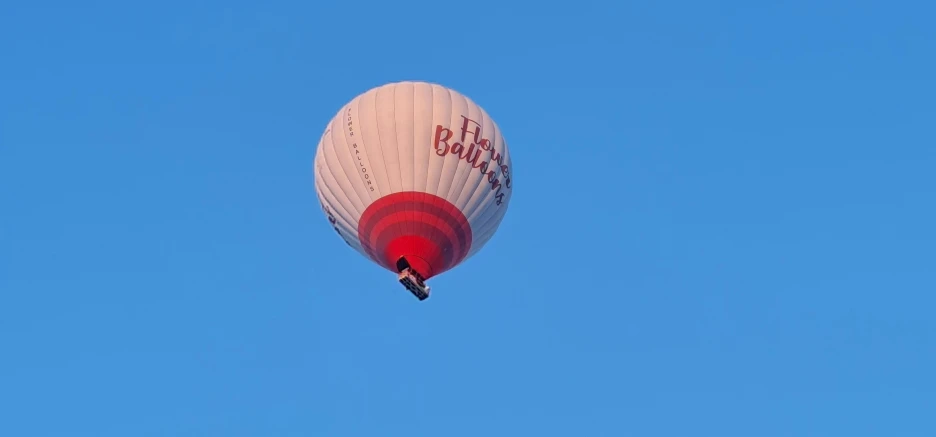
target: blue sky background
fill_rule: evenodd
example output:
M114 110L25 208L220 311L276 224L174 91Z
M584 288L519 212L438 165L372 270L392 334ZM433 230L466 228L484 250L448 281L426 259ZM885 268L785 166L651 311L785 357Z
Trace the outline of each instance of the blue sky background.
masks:
M10 437L577 436L839 437L936 435L935 207L936 3L921 1L655 2L270 2L172 1L5 2L0 11L0 433ZM502 126L514 157L515 195L498 234L479 255L431 282L435 296L420 304L388 274L344 245L330 229L315 199L311 163L320 134L339 106L370 87L408 78L451 86L479 102Z

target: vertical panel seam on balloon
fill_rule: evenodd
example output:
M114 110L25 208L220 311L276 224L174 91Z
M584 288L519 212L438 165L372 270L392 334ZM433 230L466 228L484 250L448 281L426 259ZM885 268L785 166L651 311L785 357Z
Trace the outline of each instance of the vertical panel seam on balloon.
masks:
M424 203L428 198L428 185L431 173L430 169L432 164L432 140L430 139L429 147L423 152L427 155L426 166L426 181L422 190L418 194ZM435 89L431 84L427 84L430 92L429 103L430 112L428 121L430 128L430 138L433 138L435 126L434 125L435 101L434 99ZM420 235L424 235L428 231L425 220L421 220L418 225L420 228Z
M445 171L445 164L449 161L446 156L442 156L442 166L440 170L439 179L437 182L435 193L430 193L437 197L442 197L439 190ZM453 105L453 94L451 89L444 87L448 96L448 105L449 109L448 120L448 124L451 125L454 110ZM431 222L432 226L438 227L439 220L442 220L438 217L434 217ZM439 246L439 250L443 250L445 249Z
M445 209L449 209L454 208L461 212L457 205L450 199L456 189L456 183L461 178L459 177L465 170L464 162L460 159L460 155L456 155L454 160L455 166L455 170L453 171L449 182L450 186L444 196L440 196L445 202ZM464 103L465 113L459 115L470 119L472 105L467 96L461 93L457 93ZM465 152L465 144L462 144L462 151ZM451 247L447 247L446 250L455 250ZM457 211L453 211L450 213L454 216ZM466 140L460 140L463 142Z
M378 88L375 96L374 111L377 121L377 134L381 156L384 168L384 175L387 180L390 192L385 195L392 195L394 192L390 179L386 155L388 153L383 146L384 137L381 135L380 122L381 118L380 113L380 94L382 90L385 94L389 88L391 92L391 118L393 121L393 133L392 137L394 148L399 149L397 142L395 125L396 121L395 105L396 91L396 85L385 85L382 87ZM403 236L405 231L405 223L401 222L396 222L395 226L398 232L397 236ZM393 212L400 211L403 206L396 202L392 202L389 206ZM398 156L399 156L397 151L392 152ZM379 256L384 257L383 252ZM382 251L387 248L381 248Z
M400 192L405 192L405 187L403 182L402 167L403 160L401 154L402 153L401 146L399 139L399 127L396 108L397 98L397 93L402 86L398 84L393 87L392 112L394 124L394 141L396 145L397 165L397 172L400 183ZM402 224L403 232L402 230L401 237L410 234L411 221L411 217L408 213L408 208L405 202L402 206L403 217L405 221ZM412 246L407 249L412 251Z
M471 224L467 217L463 208L461 200L466 190L471 191L469 183L472 179L472 172L476 170L470 161L470 154L466 144L462 144L466 159L462 163L459 157L459 164L463 166L462 177L456 177L460 183L460 189L455 190L455 184L453 178L453 189L448 196L451 196L457 192L452 204L459 211L456 211L465 217L471 239L465 242L458 255L458 263L464 262L465 258L461 256L463 251L467 254L472 245L473 231ZM463 95L467 107L469 108L468 113L469 119L471 119L472 113L471 107L473 106L480 119L478 123L478 129L480 129L480 135L483 139L484 133L483 126L484 116L483 109L478 105ZM471 142L476 147L480 149L480 144L475 144L474 137ZM473 188L477 190L478 184L476 183Z
M412 168L412 181L411 194L409 194L415 201L416 197L416 158L417 154L416 149L416 121L417 119L416 114L417 108L416 104L417 88L418 84L414 83L412 85L412 98L411 96L412 113L411 117L412 123L412 136L410 145L410 149L412 153ZM419 235L418 225L416 221L416 217L415 202L410 207L410 216L408 219L414 235Z
M456 182L461 182L461 175L465 174L468 170L465 165L466 163L461 160L460 155L456 154L455 159L455 163L456 167L449 182L450 186L445 195L440 197L445 201L445 209L451 209L453 208L457 210L450 213L453 217L457 213L464 214L456 204L457 199L449 200L458 189ZM471 119L473 103L464 94L458 93L464 103L465 113L460 116L466 118ZM465 141L467 139L461 139L462 143L462 151L467 152ZM454 247L446 247L447 250L454 250ZM453 252L453 262L456 255ZM446 266L450 268L455 266Z
M445 167L444 156L440 166L439 175L434 192L429 192L428 183L426 189L427 199L437 196L439 185L442 179L442 175L444 174ZM451 104L451 90L444 87L440 87L445 91L448 101L443 107L449 108L448 115L448 120L450 124L452 111ZM429 231L429 227L435 226L439 218L432 216L426 223L427 232ZM432 149L432 145L430 145L430 164L431 166L434 151ZM434 130L435 128L434 123L435 121L433 117L433 122L432 124ZM433 99L433 108L435 107L435 103ZM435 133L433 133L433 138L435 137ZM434 85L432 88L435 89Z
M379 145L378 149L380 153L384 169L383 177L387 180L389 192L382 197L390 196L394 194L394 189L392 185L387 159L387 151L384 147L385 137L381 129L381 108L382 110L381 92L386 93L388 88L394 90L395 86L387 84L376 89L374 101L374 111L377 129L377 136ZM383 208L388 208L395 213L400 210L397 203L391 202ZM390 226L396 229L397 236L402 235L402 225L399 221ZM381 247L380 256L383 260L386 247ZM394 128L393 145L397 148L395 133ZM390 116L395 124L395 112ZM391 107L391 113L395 107L395 101ZM395 92L393 92L393 97L395 100Z

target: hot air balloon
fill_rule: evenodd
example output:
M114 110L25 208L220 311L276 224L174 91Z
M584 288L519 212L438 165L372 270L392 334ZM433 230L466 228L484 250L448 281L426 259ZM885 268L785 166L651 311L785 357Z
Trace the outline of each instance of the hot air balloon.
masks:
M512 172L510 155L501 130L490 116L472 100L456 91L434 83L406 81L382 85L358 95L340 109L324 130L314 158L315 190L324 213L333 228L346 244L378 265L396 274L398 281L421 301L428 298L430 289L425 281L454 268L475 254L493 237L506 213L512 192Z

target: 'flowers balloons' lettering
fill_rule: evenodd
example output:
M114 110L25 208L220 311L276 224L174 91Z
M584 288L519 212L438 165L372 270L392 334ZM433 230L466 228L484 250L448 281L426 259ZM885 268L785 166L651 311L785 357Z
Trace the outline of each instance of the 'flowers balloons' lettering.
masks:
M455 132L441 125L436 125L433 146L438 156L445 156L450 153L457 155L483 174L487 175L491 189L496 191L497 206L502 204L504 195L501 191L501 187L511 188L511 183L508 165L504 164L504 156L495 150L490 140L482 136L481 125L476 121L462 115L463 122L461 130L460 142L449 143ZM499 168L504 179L503 186L497 175L497 168ZM466 148L465 144L468 139L468 132L472 133L471 141ZM491 162L496 162L497 166L490 170ZM489 156L482 157L482 152L489 152Z

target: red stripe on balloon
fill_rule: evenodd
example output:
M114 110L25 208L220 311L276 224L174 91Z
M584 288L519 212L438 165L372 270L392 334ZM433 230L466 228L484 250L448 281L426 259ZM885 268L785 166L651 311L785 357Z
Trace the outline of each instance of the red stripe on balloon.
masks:
M389 270L396 272L396 262L401 257L405 257L412 267L427 279L449 270L464 260L471 248L472 231L467 219L459 209L441 197L421 192L401 192L385 196L372 203L363 213L358 226L358 236L366 253L372 259Z

